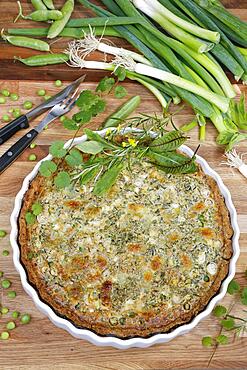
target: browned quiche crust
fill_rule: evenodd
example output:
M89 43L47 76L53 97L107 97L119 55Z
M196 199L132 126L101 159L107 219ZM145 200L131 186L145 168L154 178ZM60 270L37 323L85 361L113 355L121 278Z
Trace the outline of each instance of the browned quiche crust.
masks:
M228 274L229 264L229 260L232 255L232 244L231 240L233 233L228 210L225 204L223 196L221 195L216 181L199 169L197 176L201 176L209 186L216 202L218 206L218 221L222 226L223 233L222 238L224 242L223 257L219 266L217 274L211 287L198 302L197 305L193 306L188 312L178 311L171 316L164 312L158 316L151 317L147 322L137 325L112 326L100 320L100 316L96 314L92 317L91 313L80 313L73 310L70 306L51 291L45 282L40 278L36 263L28 258L29 250L28 242L31 236L31 228L28 228L25 221L25 213L30 209L32 204L39 198L42 193L45 179L38 174L31 183L29 188L24 197L21 211L19 217L19 242L21 253L21 261L26 270L29 281L39 294L41 300L51 306L58 315L71 321L75 326L92 330L101 335L113 335L122 338L128 338L137 336L142 337L146 337L158 333L166 333L182 324L188 323L200 312L205 308L213 296L215 296L219 290L222 282Z

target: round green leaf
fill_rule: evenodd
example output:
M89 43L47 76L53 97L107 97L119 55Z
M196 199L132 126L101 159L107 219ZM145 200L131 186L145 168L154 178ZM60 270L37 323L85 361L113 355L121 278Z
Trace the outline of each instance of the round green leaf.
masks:
M122 86L116 86L114 93L115 97L119 99L120 99L126 96L127 94L127 90Z
M222 306L223 305L219 305L215 307L213 311L214 316L218 317L222 317L226 315L227 311L226 307Z
M202 338L202 345L205 347L211 347L213 344L213 338L209 336L206 336Z
M64 149L64 142L62 141L57 141L53 142L49 149L49 153L52 154L53 157L57 158L61 158L65 156L66 154L66 149Z
M48 160L44 161L43 161L40 166L39 171L42 176L47 177L51 176L57 169L57 165L52 161Z
M57 187L61 189L69 186L71 181L70 178L69 174L65 171L62 171L55 177L54 182Z

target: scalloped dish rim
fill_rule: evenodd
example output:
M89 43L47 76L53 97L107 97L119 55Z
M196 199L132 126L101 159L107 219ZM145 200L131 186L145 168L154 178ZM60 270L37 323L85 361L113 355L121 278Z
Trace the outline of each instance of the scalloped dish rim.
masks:
M50 154L35 165L34 169L25 177L21 189L16 196L13 210L10 218L11 226L10 240L13 251L13 259L15 267L20 275L22 286L27 293L33 300L37 308L43 313L58 327L66 330L73 336L77 338L86 340L97 346L109 346L121 349L126 349L135 347L144 348L159 343L165 343L192 330L200 321L208 316L212 311L215 305L223 298L226 293L228 285L235 275L236 263L240 253L239 242L239 237L240 233L237 221L237 213L232 201L230 192L223 182L220 176L209 165L206 160L196 154L196 162L200 164L204 173L208 174L215 179L222 195L223 196L230 215L231 223L234 233L232 239L233 254L230 261L228 274L222 283L219 291L209 302L205 309L195 316L191 322L180 326L168 333L155 334L147 338L136 337L128 339L122 339L111 336L101 336L87 329L80 329L75 326L68 320L57 315L52 308L40 299L36 290L29 284L26 272L20 260L20 249L18 243L18 219L22 204L23 198L29 187L30 183L37 174L42 161L53 158ZM189 147L182 145L179 149L183 152L191 157L194 153ZM74 140L73 145L80 143L87 140L87 136L84 135ZM96 132L103 136L109 128ZM66 142L65 147L68 148L71 144L71 140ZM127 132L132 131L140 131L126 128Z

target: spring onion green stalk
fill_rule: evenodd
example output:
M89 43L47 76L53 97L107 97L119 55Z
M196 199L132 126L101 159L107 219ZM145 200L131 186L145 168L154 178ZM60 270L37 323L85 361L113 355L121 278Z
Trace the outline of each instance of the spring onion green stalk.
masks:
M105 26L124 25L128 25L133 24L140 23L140 21L139 17L110 17L106 20L105 20L101 17L96 17L94 18L86 18L70 19L66 26L74 28L75 27L86 27L89 25L93 27L98 26Z
M185 13L189 15L193 13L194 17L193 19L200 25L219 32L221 36L221 44L225 49L229 51L229 52L240 65L244 70L245 74L241 77L244 82L247 81L247 77L244 76L247 74L247 62L243 56L238 49L214 22L211 17L211 15L199 6L194 1L188 0L173 0ZM190 12L187 12L189 8Z
M222 64L226 66L229 71L233 74L236 81L239 81L243 75L244 74L244 70L241 66L236 60L228 51L228 50L221 45L222 44L217 44L211 51L211 52Z
M129 117L130 114L134 112L136 108L140 105L141 100L140 96L133 96L126 102L116 111L110 116L107 119L103 124L101 128L116 127L123 122L122 121Z
M221 111L225 113L228 111L229 105L230 100L224 97L211 92L199 86L194 83L171 73L146 65L140 63L136 63L131 59L125 61L122 57L123 61L115 59L115 65L121 65L125 67L130 70L132 70L137 73L162 80L189 91L198 95L202 97L218 107Z
M74 67L83 68L95 69L114 70L116 67L121 66L125 67L128 70L147 76L152 77L164 81L181 88L196 94L202 97L211 103L217 106L222 112L227 113L229 106L229 99L222 96L216 94L201 87L190 81L173 74L157 68L141 63L137 63L130 57L126 58L117 56L113 63L98 62L92 61L86 61L80 54L80 50L75 42L73 42L69 45L69 49L65 52L69 55L70 65Z
M201 86L204 87L204 88L209 90L209 87L208 86L204 81L195 71L185 64L184 63L184 67L188 72L196 83Z
M46 37L48 33L48 28L11 28L7 30L9 35L13 35L39 37ZM76 38L76 39L85 37L83 36L91 31L90 30L89 26L87 27L75 28L67 27L62 30L59 35L61 37L65 37ZM109 26L105 27L103 26L93 27L94 34L98 36L102 36L102 35L106 36L121 37L121 36L113 27Z
M247 26L246 22L243 21L229 12L222 6L218 6L217 4L213 4L211 1L205 0L195 0L196 3L204 9L208 11L208 12L212 14L223 23L230 28L233 32L237 34L244 39L246 39L247 37Z
M214 32L200 27L177 16L173 13L167 8L158 1L156 0L144 0L143 3L145 2L150 8L150 9L153 8L153 15L152 17L154 20L157 15L162 16L166 18L171 22L188 32L203 39L210 41L214 43L218 43L220 40L220 35L218 32ZM134 4L139 3L139 0L132 0Z
M247 56L247 48L238 47L238 49L242 55Z
M215 17L212 14L208 13L208 15L215 24L220 28L222 32L224 32L227 37L233 42L242 46L247 47L247 40L245 39L244 39L230 29L223 23L220 21Z
M182 48L191 56L207 69L216 79L218 81L224 92L227 97L232 98L236 96L235 90L234 89L221 67L212 61L207 55L203 54L204 55L195 52L175 39L174 43Z
M130 79L134 80L138 82L147 88L156 98L160 103L162 107L165 110L167 108L168 104L168 102L162 93L156 87L149 83L138 77L136 77L132 75L127 73L127 77Z
M115 29L131 44L137 49L151 62L153 66L164 70L169 72L170 71L166 64L143 43L143 38L145 41L145 37L143 37L141 31L130 25L131 26L114 26L114 30ZM189 104L195 109L200 112L207 117L211 117L211 115L214 115L214 110L211 104L204 99L198 96L178 87L170 85L169 87L173 89L181 98ZM95 5L91 3L87 0L78 0L81 4L95 12L96 14L105 18L113 15L112 13ZM165 35L158 31L153 27L153 29L163 36ZM133 15L133 14L133 13L126 15ZM143 30L143 27L140 29Z
M188 132L190 131L198 125L197 121L195 120L192 121L179 127L179 131L180 130L184 132Z
M205 52L211 49L215 44L209 44L197 38L178 27L167 19L154 12L152 8L151 8L142 0L133 0L136 8L137 8L160 24L166 31L174 37L180 40L184 43L189 47L198 52L201 53ZM131 16L134 11L133 8L135 9L129 0L116 0L117 4L122 8L127 15ZM154 32L155 28L151 26L149 22L145 21L147 22L143 22L143 27L147 28L150 32ZM162 39L162 34L160 35L157 28L155 34Z

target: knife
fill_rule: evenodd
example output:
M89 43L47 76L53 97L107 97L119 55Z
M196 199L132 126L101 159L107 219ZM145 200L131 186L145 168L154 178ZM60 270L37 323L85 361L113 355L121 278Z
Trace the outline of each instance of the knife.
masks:
M29 122L33 119L42 114L50 108L57 104L61 102L68 96L78 87L80 83L84 81L87 75L84 75L79 78L66 87L61 91L57 94L41 104L28 112L24 115L22 115L9 123L0 129L0 145L7 141L11 137L17 132L22 129L25 129L29 127Z

